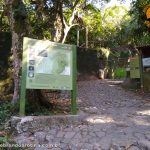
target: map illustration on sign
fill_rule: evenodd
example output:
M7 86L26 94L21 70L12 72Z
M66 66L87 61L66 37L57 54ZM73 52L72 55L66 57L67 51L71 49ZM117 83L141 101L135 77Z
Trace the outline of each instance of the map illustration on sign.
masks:
M71 72L70 66L71 68L70 59L70 54L67 54L63 52L57 51L51 51L49 54L47 50L44 50L40 51L39 49L38 55L37 53L36 58L38 61L36 65L36 73L54 74L65 75L70 75L70 70Z

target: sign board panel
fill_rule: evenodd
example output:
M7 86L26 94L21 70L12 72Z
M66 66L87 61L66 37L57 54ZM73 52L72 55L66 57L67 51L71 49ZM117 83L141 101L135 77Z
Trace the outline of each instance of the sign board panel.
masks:
M73 53L72 52L75 47L75 46L51 42L47 40L47 41L38 40L26 38L24 38L24 51L26 54L27 67L26 78L26 88L29 89L53 89L68 90L72 90L72 72L73 66L72 57Z
M49 41L47 40L38 40L25 37L24 39L23 46L23 50L22 71L21 83L20 104L20 115L24 115L25 113L25 105L26 89L41 89L62 90L71 90L71 104L72 114L76 114L77 109L76 104L76 78L77 74L76 61L76 46L74 45L63 44Z
M143 67L150 67L150 57L148 58L144 58L142 59L143 63Z
M140 78L140 65L139 58L140 57L136 56L130 59L130 77L133 78Z

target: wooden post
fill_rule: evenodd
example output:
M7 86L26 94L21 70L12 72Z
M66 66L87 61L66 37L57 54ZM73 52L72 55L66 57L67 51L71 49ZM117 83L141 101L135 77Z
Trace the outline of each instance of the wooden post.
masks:
M77 70L76 57L77 59L76 52L76 46L74 46L72 56L73 54L73 60L72 75L73 75L72 80L73 88L71 92L71 108L72 114L76 114L77 112L77 99L76 101L77 95L77 82L76 84L77 80Z
M139 55L139 64L140 74L140 78L141 86L142 92L144 90L144 86L143 75L143 67L142 56L142 52L140 50Z
M21 83L20 99L20 116L24 116L25 114L25 108L26 94L26 80L27 66L27 52L25 49L23 52L22 66L22 70Z
M88 25L86 28L86 48L88 48Z

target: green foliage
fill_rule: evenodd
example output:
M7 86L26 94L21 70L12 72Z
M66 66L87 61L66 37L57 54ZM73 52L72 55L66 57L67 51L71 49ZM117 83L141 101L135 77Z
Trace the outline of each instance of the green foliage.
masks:
M116 46L121 44L124 39L124 38L120 37L123 35L121 33L120 35L121 28L122 30L122 24L123 26L124 22L128 21L130 18L130 16L128 14L128 9L124 6L112 6L114 7L110 7L105 10L103 16L103 21L102 25L103 33L103 39L107 40L107 45L110 47L116 47Z
M99 26L101 23L101 11L94 6L90 4L88 4L86 8L86 11L84 13L83 18L82 16L84 23L85 24L83 25L88 26L89 30L90 31L94 33L92 34L95 34L94 30L97 30L97 27L99 31L100 30Z
M0 137L0 144L2 144L3 145L4 144L4 147L1 147L0 150L24 150L24 148L23 147L21 148L21 147L17 147L18 144L16 145L16 143L13 140L10 139L8 139L8 137ZM14 145L14 146L9 148L9 147L5 147L7 144L9 145L10 144L11 146ZM16 146L15 145L16 145Z
M12 97L13 86L13 82L12 78L8 78L5 80L0 80L0 100L10 100Z
M13 9L13 16L16 20L23 19L27 18L27 11L25 5L21 2L17 3L19 2L15 3L14 2Z
M4 102L0 101L0 129L1 131L4 127L5 121L9 118L10 118L11 114L12 116L11 108L12 110L12 106L11 103L7 102Z
M109 48L100 47L102 48L97 48L97 51L101 54L99 55L107 59L107 61L110 54L111 53Z
M125 68L116 68L114 71L114 77L117 78L125 78L126 76L126 72Z
M7 142L7 138L5 137L0 137L0 144L6 143Z
M118 35L119 39L124 39L123 42L123 43L132 44L130 45L140 46L149 44L150 38L150 31L146 25L145 26L146 16L144 12L145 11L143 11L146 5L149 4L149 0L135 0L132 2L132 6L129 12L130 18L130 19L123 22L121 28L120 33ZM120 36L119 35L120 34Z
M5 4L4 0L0 0L0 31L5 31L3 32L9 31L9 25L7 16L5 12L5 8L6 10L5 5Z

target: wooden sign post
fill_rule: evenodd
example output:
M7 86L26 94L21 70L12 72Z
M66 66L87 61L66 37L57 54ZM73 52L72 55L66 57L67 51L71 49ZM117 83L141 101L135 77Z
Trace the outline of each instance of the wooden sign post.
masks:
M26 93L26 89L42 89L63 90L71 90L71 106L72 114L76 114L77 110L76 98L77 92L77 86L76 81L77 77L76 56L76 46L74 45L70 45L52 42L45 40L46 41L28 38L24 37L23 50L22 71L21 83L20 102L20 115L25 115L25 109Z

